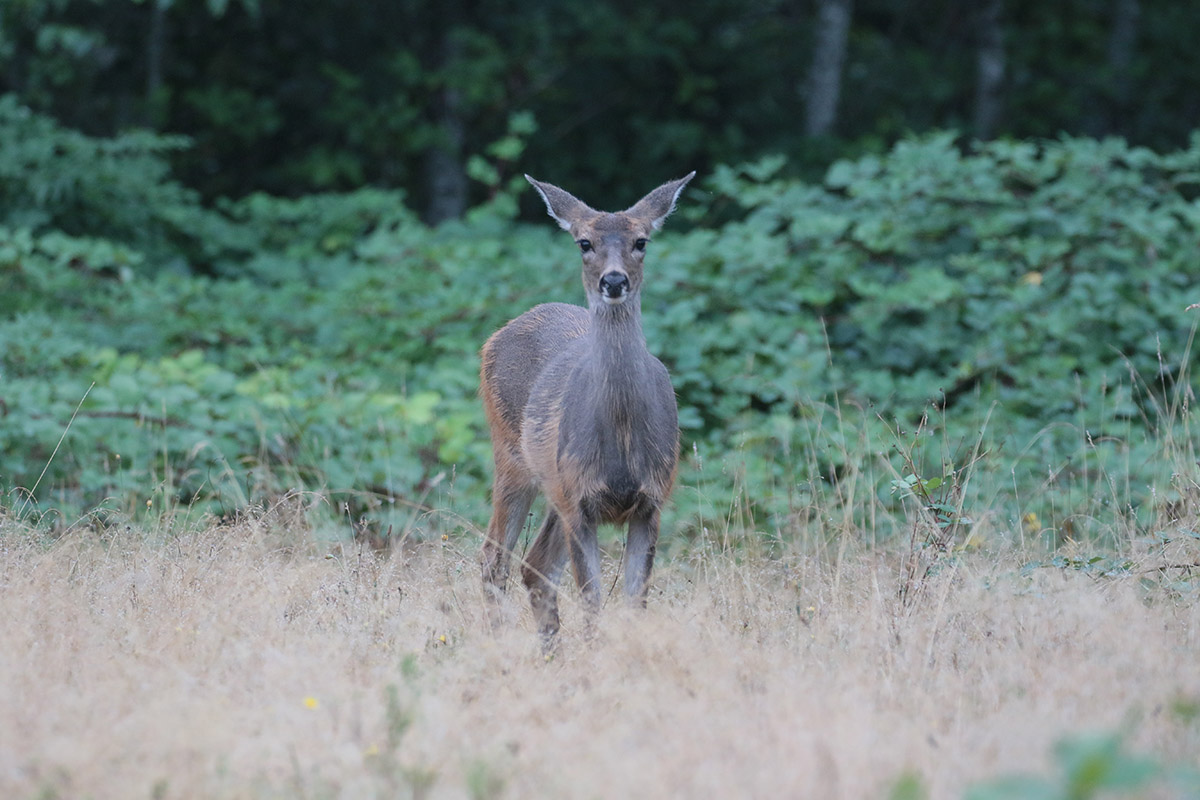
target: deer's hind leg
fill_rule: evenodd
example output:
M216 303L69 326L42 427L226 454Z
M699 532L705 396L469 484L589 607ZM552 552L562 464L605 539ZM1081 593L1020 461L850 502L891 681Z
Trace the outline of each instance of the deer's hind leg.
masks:
M511 564L511 555L528 516L529 511L538 491L536 486L517 464L502 464L498 458L493 489L493 509L481 555L482 574L485 591L491 601L497 601L505 593Z
M522 569L524 582L529 592L530 601L539 633L546 644L554 637L560 626L557 597L557 587L568 557L567 545L563 534L561 517L551 506L539 533L529 551Z

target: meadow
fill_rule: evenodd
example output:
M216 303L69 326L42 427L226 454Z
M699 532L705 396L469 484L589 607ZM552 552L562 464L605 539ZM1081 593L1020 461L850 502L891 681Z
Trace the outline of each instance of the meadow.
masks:
M77 528L49 544L11 518L0 526L0 672L5 712L0 717L0 793L13 798L657 797L989 798L1200 797L1200 610L1195 539L1133 553L1119 571L1036 563L1017 550L965 552L944 560L905 592L904 554L849 544L820 555L795 550L770 559L708 541L687 556L660 562L647 611L633 614L613 595L594 638L582 638L577 592L564 591L564 633L551 658L542 656L522 593L513 589L511 622L493 631L484 618L474 539L449 539L377 551L358 543L318 544L306 523L307 499L295 496L240 520L187 525L166 518L156 530Z

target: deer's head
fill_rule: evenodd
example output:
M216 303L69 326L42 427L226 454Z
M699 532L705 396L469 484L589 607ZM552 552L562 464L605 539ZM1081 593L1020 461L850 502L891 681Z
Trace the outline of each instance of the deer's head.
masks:
M666 183L652 191L627 210L613 213L596 211L563 189L525 176L541 196L551 217L572 236L580 250L583 264L582 276L589 307L596 308L601 304L620 305L639 293L643 275L643 258L652 233L660 229L667 216L673 211L679 194L696 173L692 172L683 178Z

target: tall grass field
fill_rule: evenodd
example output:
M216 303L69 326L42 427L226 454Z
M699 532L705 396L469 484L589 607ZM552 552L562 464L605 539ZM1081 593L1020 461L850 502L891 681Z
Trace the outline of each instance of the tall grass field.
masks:
M476 554L481 534L415 538L383 549L322 536L322 498L295 493L228 520L164 513L144 526L79 524L50 538L9 514L0 524L0 682L0 795L21 798L469 797L1180 798L1200 796L1200 541L1195 514L1174 520L1173 532L1103 548L1070 542L1050 553L1041 544L938 547L935 514L888 522L912 526L910 541L873 547L846 535L819 546L787 544L768 553L730 539L717 523L687 548L659 561L647 611L631 613L613 593L594 636L585 639L577 593L565 590L563 638L549 658L542 654L522 592L511 586L509 621L495 630L486 618ZM620 542L609 540L605 573L615 581ZM870 510L829 507L822 517L871 517Z

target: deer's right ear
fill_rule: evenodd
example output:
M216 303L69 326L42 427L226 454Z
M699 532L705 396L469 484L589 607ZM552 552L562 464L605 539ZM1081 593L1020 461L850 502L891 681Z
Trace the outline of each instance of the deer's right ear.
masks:
M525 178L536 189L546 206L549 215L565 230L569 231L573 223L596 213L594 210L568 192L554 185L538 181L526 174Z

